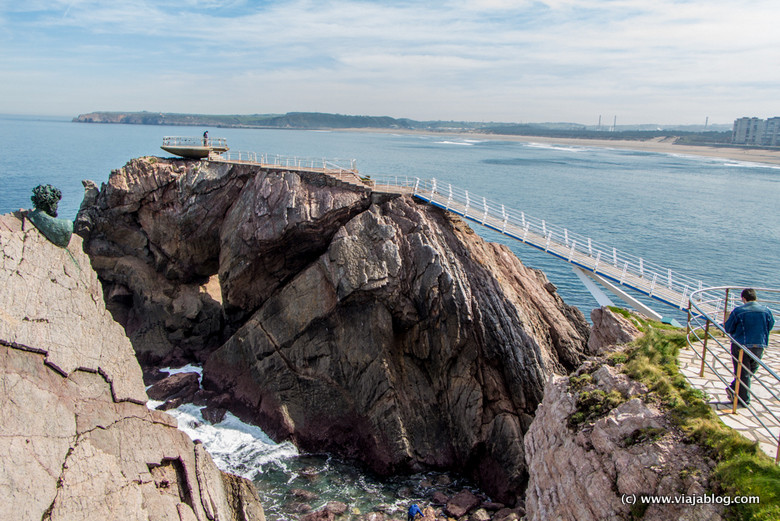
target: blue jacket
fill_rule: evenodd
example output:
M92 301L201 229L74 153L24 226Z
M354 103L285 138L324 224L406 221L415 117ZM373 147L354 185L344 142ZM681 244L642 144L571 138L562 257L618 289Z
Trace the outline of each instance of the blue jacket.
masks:
M409 508L408 513L409 518L413 518L418 514L424 517L424 515L417 504L414 504Z
M729 333L734 340L743 346L766 346L768 343L768 335L772 328L775 322L771 311L766 307L754 301L750 301L743 305L739 306L732 311L724 326L727 333Z

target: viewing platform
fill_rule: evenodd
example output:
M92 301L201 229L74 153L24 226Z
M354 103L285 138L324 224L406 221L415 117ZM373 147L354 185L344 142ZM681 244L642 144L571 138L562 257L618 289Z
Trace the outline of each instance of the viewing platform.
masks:
M225 153L230 149L227 145L226 138L175 137L164 137L161 149L178 156L190 159L205 159L217 154Z

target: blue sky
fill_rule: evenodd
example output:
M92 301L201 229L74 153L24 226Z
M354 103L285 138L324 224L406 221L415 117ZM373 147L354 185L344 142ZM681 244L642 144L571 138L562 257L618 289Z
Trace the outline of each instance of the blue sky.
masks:
M311 1L127 0L118 1L0 0L0 113L66 115L102 110L241 114L313 111L429 119L520 122L569 121L594 125L601 114L603 122L679 124L730 123L739 116L780 116L780 3L773 0L535 0L487 0L428 2L335 0L320 2Z

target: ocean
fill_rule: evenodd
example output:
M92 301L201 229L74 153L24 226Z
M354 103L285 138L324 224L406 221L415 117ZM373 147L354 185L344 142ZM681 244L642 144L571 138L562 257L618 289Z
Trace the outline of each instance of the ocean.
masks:
M704 282L705 286L736 285L779 288L780 280L780 167L721 159L584 146L568 146L506 140L498 136L471 137L413 134L116 125L71 123L69 118L0 115L0 214L30 206L31 189L38 184L53 184L63 191L59 217L75 218L83 195L82 178L105 183L111 170L120 168L133 157L168 154L159 149L163 136L198 136L208 129L211 137L226 137L231 150L310 158L355 159L362 175L395 175L437 179L440 184L449 183L533 216ZM193 407L176 410L182 429L203 440L215 456L222 467L256 480L271 519L279 518L292 500L283 492L299 483L316 483L322 500L339 499L367 509L357 498L372 497L392 505L423 495L431 475L381 481L327 455L301 454L289 444L277 445L256 429L229 418L213 430ZM543 270L567 303L578 306L587 316L597 304L566 263L471 223L476 232L489 240L507 244L526 265ZM674 315L674 311L652 304L660 313Z

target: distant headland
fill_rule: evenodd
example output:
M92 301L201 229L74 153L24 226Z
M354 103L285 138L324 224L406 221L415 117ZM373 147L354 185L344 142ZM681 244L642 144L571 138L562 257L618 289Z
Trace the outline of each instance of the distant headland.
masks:
M552 138L613 140L647 140L672 137L677 144L707 145L728 145L731 139L731 125L705 125L660 126L656 124L615 126L585 125L565 122L555 123L515 123L452 121L421 121L383 116L348 115L313 112L290 112L283 114L216 115L144 112L92 112L74 117L73 122L157 125L206 126L220 128L255 128L323 130L362 129L439 132L474 132L486 134L535 136Z
M192 126L219 128L318 130L407 133L439 133L484 139L490 135L505 140L546 143L556 145L616 148L719 158L723 159L780 165L780 148L731 144L732 131L730 125L678 125L662 126L654 124L605 126L570 123L510 123L454 121L422 121L384 116L359 116L312 112L293 112L282 114L219 115L142 112L90 112L73 118L73 122L154 125Z

